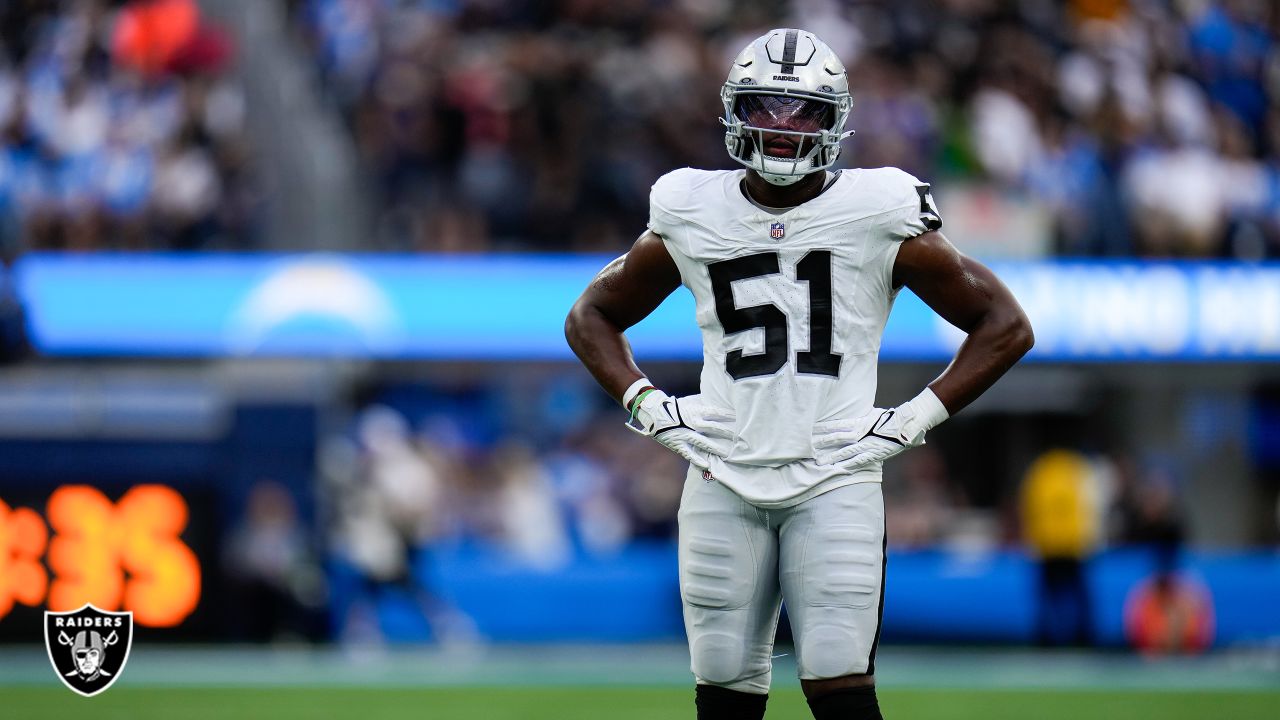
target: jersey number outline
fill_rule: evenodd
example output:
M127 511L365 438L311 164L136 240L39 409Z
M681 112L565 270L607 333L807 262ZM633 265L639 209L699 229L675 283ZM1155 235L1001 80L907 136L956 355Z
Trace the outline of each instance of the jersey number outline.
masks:
M921 202L920 217L927 230L933 231L941 228L943 223L940 216L934 208L932 204L931 185L927 184L916 185L916 189Z
M781 273L778 252L766 252L709 263L708 268L717 315L726 336L762 327L765 335L764 352L746 355L741 348L728 351L725 362L726 372L735 380L775 374L786 365L789 355L788 318L785 312L772 303L739 308L733 299L732 282ZM796 352L797 373L838 377L842 355L832 352L833 320L831 250L811 250L795 266L796 281L807 283L809 297L810 349Z

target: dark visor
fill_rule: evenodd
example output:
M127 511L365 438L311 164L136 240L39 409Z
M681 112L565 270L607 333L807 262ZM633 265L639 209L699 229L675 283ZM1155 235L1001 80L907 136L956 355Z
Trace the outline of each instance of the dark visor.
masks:
M760 128L802 132L816 132L823 129L830 129L834 122L835 108L831 103L819 100L791 96L744 94L738 96L735 107L735 116L748 125Z

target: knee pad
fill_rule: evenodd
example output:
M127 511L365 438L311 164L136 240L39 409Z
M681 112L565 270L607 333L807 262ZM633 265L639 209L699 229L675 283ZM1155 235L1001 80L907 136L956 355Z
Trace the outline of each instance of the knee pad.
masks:
M746 666L742 639L719 633L706 633L696 638L691 646L692 669L696 677L712 685L727 686L741 680L748 670Z
M834 623L816 623L803 628L803 643L798 649L801 677L808 679L827 679L868 672L870 657L866 649L870 642L866 639L861 639L851 627Z
M771 682L771 664L767 649L760 653L749 652L744 646L742 638L723 633L704 633L696 637L690 644L693 674L699 683L745 693L765 694L769 691Z
M820 680L872 672L878 616L876 608L828 607L798 606L792 617L792 626L796 639L796 654L801 678L807 680Z

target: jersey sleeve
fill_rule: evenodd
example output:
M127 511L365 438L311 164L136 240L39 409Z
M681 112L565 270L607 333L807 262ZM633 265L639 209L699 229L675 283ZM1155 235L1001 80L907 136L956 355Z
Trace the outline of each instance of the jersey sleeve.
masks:
M664 245L679 271L682 283L689 287L689 274L692 265L685 217L690 213L689 182L687 168L672 171L662 176L653 184L650 194L650 213L647 227L662 238Z
M892 239L900 241L912 238L927 232L941 229L943 221L931 194L931 186L906 172L894 169L889 182L889 206L886 210L883 226L884 230Z
M886 175L884 184L885 204L880 216L879 229L882 240L873 262L877 266L884 291L892 295L897 291L893 286L892 276L897 254L902 242L942 227L942 219L930 191L930 185L903 171L895 168L885 168Z
M687 182L681 170L675 170L660 177L651 188L650 197L650 210L648 228L655 233L663 237L669 244L676 241L678 230L682 224L679 212L685 201Z

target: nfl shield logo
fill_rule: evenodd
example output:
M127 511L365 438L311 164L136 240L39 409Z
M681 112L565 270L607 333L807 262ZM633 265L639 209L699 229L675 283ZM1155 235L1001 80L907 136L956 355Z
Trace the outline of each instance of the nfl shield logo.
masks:
M770 224L770 236L774 239L780 239L784 237L785 233L785 224L778 222Z
M133 613L102 611L89 603L74 611L60 612L46 611L44 627L46 646L50 660L59 678L70 690L89 698L103 692L115 682L124 669L131 647L133 623Z

